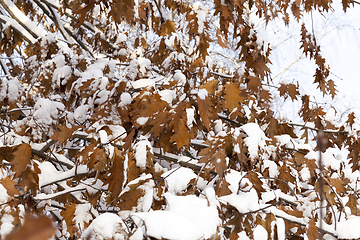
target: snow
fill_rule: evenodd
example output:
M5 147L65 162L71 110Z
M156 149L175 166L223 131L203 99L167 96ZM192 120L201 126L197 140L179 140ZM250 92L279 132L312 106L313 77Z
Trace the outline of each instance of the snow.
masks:
M244 192L240 191L239 194L233 193L232 194L220 197L219 200L225 203L227 203L233 206L241 213L246 213L251 211L255 211L260 209L260 206L258 202L258 198L256 190L253 188L246 192Z
M5 188L1 183L0 186L0 204L7 202L9 198L9 194L8 196L7 191Z
M14 227L13 223L14 219L10 212L10 208L11 207L7 206L1 210L3 211L1 218L0 219L1 226L0 224L0 236L5 236L11 232Z
M264 169L268 168L269 172L269 176L274 178L275 177L279 174L278 169L278 168L277 164L273 161L269 160L264 160L263 163L262 168Z
M140 117L138 118L137 118L136 122L140 125L145 125L149 118L150 117Z
M205 100L205 99L208 95L208 93L206 89L199 89L198 94L198 95L200 99Z
M240 240L250 240L250 239L247 235L245 231L242 231L238 233L239 239Z
M174 90L167 89L159 91L159 95L161 96L161 99L165 101L169 104L171 104L173 100L174 100L176 96L176 91Z
M91 207L92 209L91 203L86 203L82 204L78 204L76 205L76 209L74 215L73 221L75 222L75 227L76 225L79 229L83 230L85 225L83 224L85 223L89 223L93 218L90 212Z
M56 182L63 181L64 181L76 175L77 174L83 174L88 172L87 166L83 165L80 165L65 172L59 171L54 167L54 165L49 162L40 162L39 165L41 172L39 175L39 186L42 187Z
M11 102L15 102L19 97L21 95L22 89L20 82L15 78L10 78L9 80L5 78L3 78L0 83L1 83L0 88L0 101L4 100L6 97Z
M300 170L300 175L303 181L307 181L311 178L311 174L308 167L304 167L304 168Z
M130 216L136 221L136 217L140 218L144 223L146 227L146 232L149 236L161 239L161 238L179 240L194 240L202 238L209 238L214 234L215 234L220 223L217 210L215 206L208 206L207 199L197 197L193 195L183 196L177 196L170 193L166 193L165 196L167 203L167 209L155 211L139 213L134 213ZM139 226L142 221L138 221Z
M3 0L5 5L9 8L12 13L16 16L16 18L20 20L27 28L28 29L35 33L38 37L43 37L46 35L46 31L42 29L30 20L24 13L20 11L14 3L10 0Z
M322 154L322 162L323 166L328 167L334 170L338 170L340 167L340 161L334 156L333 151L335 149L331 148L329 148L323 153ZM310 159L316 159L317 165L319 165L319 152L311 151L305 155L305 158Z
M147 150L148 148L150 152L153 153L152 146L150 142L146 139L143 139L134 145L135 153L136 165L143 169L145 169L147 161Z
M90 116L87 114L91 106L84 104L86 105L82 105L76 108L74 112L74 118L80 122L83 122Z
M182 83L185 83L186 79L186 76L179 70L175 70L175 74L174 74L173 78L175 81L179 81L180 85Z
M201 34L204 32L204 28L205 28L204 22L206 19L206 12L204 10L200 10L197 12L198 24L198 33Z
M153 79L140 79L138 80L137 80L131 83L135 90L136 89L137 89L149 87L154 87L155 85L155 80Z
M262 149L264 149L266 145L266 140L271 140L266 137L264 132L260 129L259 125L255 123L248 123L244 125L239 128L244 131L249 136L244 139L244 141L248 148L249 154L251 158L255 158L258 154L259 147Z
M102 144L106 144L108 141L108 135L106 131L105 130L101 130L97 133L99 133L100 143Z
M278 240L285 240L285 223L283 219L281 218L276 218L277 232L278 236Z
M190 129L192 127L194 122L195 122L195 117L194 119L195 114L195 110L193 106L192 108L186 108L187 124L187 125Z
M255 240L261 240L268 239L268 234L266 230L263 226L259 225L257 225L254 229L253 233L254 239Z
M0 21L9 24L24 36L31 44L35 44L36 40L29 32L16 21L15 20L10 18L3 15L0 15Z
M34 118L37 119L38 124L41 124L50 125L56 122L55 121L59 116L59 112L64 110L65 106L62 103L49 100L50 99L39 98L36 103L34 107L35 110L33 114Z
M120 95L121 104L123 105L127 105L131 103L132 102L132 98L130 94L127 92L125 92Z
M99 240L106 239L110 239L121 240L125 238L123 232L125 232L124 224L122 220L118 215L111 213L103 213L93 220L87 229L81 234L81 238L85 238L90 240L101 239Z
M346 220L344 219L338 222L337 223L337 227L335 233L340 239L356 239L360 238L359 226L360 224L360 217L358 216L350 215ZM334 230L334 226L326 225L328 224L324 223L323 224L324 229L333 232Z
M193 170L187 168L179 167L164 173L162 175L166 182L167 183L168 191L175 194L180 193L187 188L190 181L190 180L198 178L197 177L197 176L193 171Z

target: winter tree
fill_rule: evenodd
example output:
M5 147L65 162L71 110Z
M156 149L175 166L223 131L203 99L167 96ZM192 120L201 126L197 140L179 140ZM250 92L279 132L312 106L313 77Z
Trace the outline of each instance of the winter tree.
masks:
M334 107L326 107L314 101L311 94L300 90L302 85L313 85L324 100L336 98L337 90L313 27L313 13L322 17L333 10L332 0L288 0L278 1L256 0L192 1L74 0L0 0L1 52L0 104L1 108L0 137L0 239L118 239L344 239L360 238L359 177L360 161L360 121L353 112L340 112ZM311 62L311 83L294 77L286 81L271 73L273 47L268 36L277 32L276 27L289 29L296 24L297 43L291 47L301 52L301 58ZM280 114L275 108L283 103L290 104L296 113L295 120ZM342 0L343 12L357 7L358 1Z

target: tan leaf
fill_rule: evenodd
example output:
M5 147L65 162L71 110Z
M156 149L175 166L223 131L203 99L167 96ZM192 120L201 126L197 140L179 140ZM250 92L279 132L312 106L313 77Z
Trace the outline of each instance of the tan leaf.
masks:
M347 192L345 187L346 185L346 183L340 179L338 178L331 178L329 179L328 180L330 185L335 188L337 193L340 194L345 194Z
M346 206L350 208L351 212L352 215L356 215L357 216L360 212L360 211L357 206L358 206L357 202L357 198L353 197L355 196L350 194L348 196L349 198L348 203L347 201Z
M129 152L128 162L127 175L127 182L129 182L139 177L141 173L140 169L141 168L137 166L135 157L133 152Z
M230 82L226 84L224 92L225 104L225 108L229 109L230 112L235 108L239 106L240 104L244 102L244 100L240 95L241 92L239 88L234 84Z
M307 236L309 240L315 240L319 238L319 234L317 230L319 228L317 228L314 220L312 219L310 219L307 230Z
M15 173L15 177L18 177L26 168L29 163L30 166L31 162L30 160L31 154L31 146L28 144L24 143L22 144L21 144L16 147L15 148L12 154L13 157L11 161L12 169Z
M212 163L214 164L216 171L221 179L224 175L224 171L226 170L227 166L225 156L226 158L225 150L223 149L219 149L212 157Z
M8 235L5 238L5 240L46 240L51 238L55 233L56 229L53 225L51 219L43 215L40 216L36 218L29 214L26 214L24 224L19 228L13 231Z
M287 183L295 183L295 177L291 174L291 170L287 165L285 162L282 167L279 170L279 174L278 178L286 182ZM285 193L288 193L286 192L291 191L288 186L288 185L283 182L280 182L279 184L279 188Z
M215 191L217 196L219 197L231 194L232 193L230 189L228 188L230 185L224 178L220 178L222 179L216 184Z
M0 180L0 184L2 184L7 191L7 193L10 197L14 197L14 195L20 195L20 194L19 190L15 188L15 185L17 185L14 181L13 182L9 176L6 177L1 179Z
M204 125L207 130L209 130L210 126L211 120L214 116L212 103L211 102L209 98L205 98L204 100L199 97L197 97L197 102L198 106L199 114Z
M201 89L206 89L208 93L213 95L214 93L215 95L215 90L219 82L219 81L215 79L216 80L212 80L206 83L199 87Z
M179 149L184 146L189 144L191 139L193 138L193 134L189 132L189 130L185 122L181 117L178 122L177 128L174 129L175 133L171 136L170 141L175 142L178 149Z
M73 219L75 215L76 207L77 205L73 203L69 204L71 205L65 205L66 210L65 211L61 211L61 213L60 213L67 225L67 230L72 236L74 232L77 231L77 228L73 222Z
M265 191L263 187L262 186L263 183L262 182L258 176L257 173L252 171L248 171L248 175L247 173L246 178L248 178L253 185L253 186L257 192L257 193L259 197L261 196L261 192L263 192Z
M104 148L96 148L94 152L90 155L90 160L88 164L88 167L97 171L102 171L104 170L108 160L107 157L107 155Z
M109 184L108 191L110 192L116 197L119 195L122 190L122 188L124 181L124 160L123 152L119 150L116 148L114 148L114 156L112 162L113 163L111 168L109 172L111 174L110 175L106 180L103 185Z
M129 190L123 193L119 198L118 205L116 206L120 207L121 210L132 210L133 208L134 207L138 205L138 202L141 197L144 196L145 192L141 187L141 186L147 182L149 181L147 180L140 180L139 182L132 184L126 186L129 187Z
M59 141L60 144L64 143L64 142L72 137L73 132L77 130L79 128L76 126L71 127L73 128L67 128L66 126L62 125L58 125L58 130L54 132L54 135L50 138L56 141Z
M286 100L289 96L293 101L296 100L298 95L300 95L300 91L299 93L298 88L295 84L291 84L291 83L289 84L281 84L281 85L278 90L279 90L280 96L283 96Z
M40 168L39 168L37 163L33 162L33 163L32 167L28 167L23 171L21 173L19 177L19 184L22 188L24 191L31 190L34 194L39 188L39 175L41 172Z

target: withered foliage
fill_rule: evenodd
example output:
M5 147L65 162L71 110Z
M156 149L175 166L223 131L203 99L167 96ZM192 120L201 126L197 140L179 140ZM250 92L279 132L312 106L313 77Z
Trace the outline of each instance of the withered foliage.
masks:
M301 94L297 83L282 83L276 86L278 94L285 99L302 102L298 114L304 122L296 124L277 117L270 107L275 99L268 86L271 81L270 60L271 48L258 40L256 26L251 19L251 13L267 23L280 18L287 24L292 20L301 22L303 15L312 11L327 12L332 10L330 0L293 0L275 1L247 0L199 2L170 0L139 1L129 0L65 0L58 2L43 0L0 0L1 41L0 46L2 75L0 81L1 124L0 129L0 183L8 195L7 201L0 203L0 226L10 214L16 230L5 239L18 239L29 234L35 239L47 239L55 232L57 239L77 239L99 213L110 212L119 214L124 222L116 231L126 239L130 238L137 228L131 218L131 213L167 209L165 194L170 191L163 173L173 167L191 168L197 175L178 195L204 197L204 187L199 186L199 178L215 191L221 223L214 239L237 239L242 232L252 239L254 230L259 224L265 228L270 239L277 239L282 226L275 226L284 221L284 233L287 239L299 239L306 235L308 239L316 239L321 231L319 223L330 224L325 233L335 236L339 233L330 230L341 219L360 214L358 207L359 190L356 180L348 178L344 170L350 168L354 172L360 169L360 143L355 114L349 114L345 123L334 124L326 116L326 109L311 102L310 96ZM302 53L315 61L314 83L321 92L334 98L337 92L334 82L329 77L329 69L314 36L303 23L300 33ZM320 172L316 141L323 141L323 155L332 157L328 150L335 147L349 150L350 164L325 165ZM240 195L255 190L260 208L244 212L235 205L219 198L231 195ZM213 57L211 49L216 48L234 52L232 58L222 60L235 63L220 65ZM228 176L235 171L242 176L236 192ZM76 218L77 212L87 207L87 219L82 221ZM321 219L319 214L320 200L325 209ZM351 6L351 0L343 2L344 11ZM151 192L151 206L145 206L144 198L148 199ZM321 130L325 137L315 139ZM45 215L52 216L53 226ZM178 161L186 156L189 161ZM22 223L24 208L27 213ZM277 193L270 199L268 193Z

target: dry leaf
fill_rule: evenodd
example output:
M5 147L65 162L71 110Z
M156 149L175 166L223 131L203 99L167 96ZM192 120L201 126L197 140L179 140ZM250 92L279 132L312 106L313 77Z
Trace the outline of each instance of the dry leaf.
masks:
M43 215L36 217L36 218L29 214L25 214L25 217L24 224L17 229L13 231L8 235L5 238L5 240L47 240L51 238L55 233L56 229L53 225L51 219Z
M15 177L17 177L25 170L27 166L31 164L30 158L31 156L31 146L28 144L24 143L22 144L21 144L16 147L15 148L12 154L12 156L13 156L11 161L12 169L15 173Z
M244 99L240 96L241 92L237 85L234 84L230 82L226 84L224 92L225 104L225 108L229 109L230 112L232 112L232 110L240 105L240 103L244 103Z

